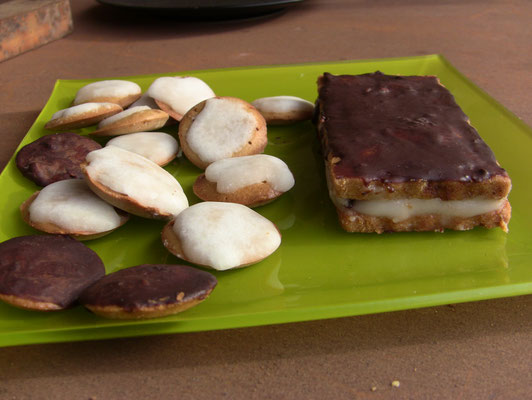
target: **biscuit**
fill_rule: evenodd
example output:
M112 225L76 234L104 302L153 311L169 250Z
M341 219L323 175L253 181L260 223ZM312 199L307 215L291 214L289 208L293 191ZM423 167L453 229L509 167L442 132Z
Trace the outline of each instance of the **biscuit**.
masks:
M342 225L346 230L355 232L384 231L468 229L478 225L489 228L499 226L506 231L511 209L506 199L511 187L511 180L506 172L498 163L492 151L480 137L454 99L452 95L434 76L390 76L377 72L372 74L335 76L327 73L318 79L318 111L315 119L325 161L325 173L331 198L337 209Z
M150 131L158 129L164 126L169 117L164 111L152 109L147 106L137 106L139 107L130 108L103 120L98 125L98 129L90 133L96 136L115 136L144 131Z
M181 312L197 305L208 297L217 284L216 278L210 273L187 266L181 265L153 265L145 264L120 270L104 277L96 282L84 291L80 297L80 303L94 313L107 318L120 319L137 319L161 317Z
M138 132L130 134L118 136L108 141L106 146L116 146L135 153L147 158L160 166L164 166L171 162L178 154L179 148L177 140L172 136L163 132Z
M192 163L200 168L204 169L211 163L220 159L262 153L267 144L267 133L266 122L260 113L252 106L243 100L232 97L214 97L201 102L188 111L179 124L179 133L180 145L185 155Z
M124 110L118 104L110 103L85 103L60 110L53 114L50 120L44 125L45 129L52 130L60 130L75 129L93 125L113 115Z
M87 287L105 275L105 266L97 254L86 246L67 236L49 235L47 236L24 236L10 239L0 244L0 299L10 304L20 308L43 311L61 310L72 306L77 300L80 293Z
M205 201L217 201L238 203L251 207L256 207L271 202L293 187L294 183L294 178L287 165L280 159L269 155L257 154L257 155L237 157L219 160L214 162L207 167L204 173L197 178L193 186L194 193L201 199Z
M129 215L105 202L90 190L86 182L81 179L70 179L52 183L34 194L20 206L23 220L29 225L38 230L48 233L54 234L69 235L78 240L89 240L103 236L113 231L128 221Z
M169 114L175 120L180 121L187 112L194 106L202 101L215 96L215 94L209 86L203 81L196 77L184 76L177 76L173 77L164 77L158 78L151 84L146 93L149 96L153 98L158 107Z
M105 80L91 83L79 89L73 101L73 105L77 105L90 102L108 102L117 104L124 108L125 108L141 97L141 89L139 85L131 81L119 80Z
M254 100L251 104L262 114L265 119L267 124L272 125L282 125L311 119L314 113L314 104L301 98L293 96L274 96L270 97L265 97Z
M116 207L135 215L147 218L162 219L171 219L188 206L188 201L178 181L168 172L153 162L142 156L114 146L109 146L102 149L89 153L86 158L86 163L81 166L89 187L102 199Z
M162 233L163 244L171 253L184 260L199 265L221 270L244 267L257 263L272 254L279 246L281 242L281 235L275 224L249 208L240 204L219 202L202 202L187 208L165 226Z
M16 165L25 177L31 180L40 186L45 186L49 184L60 180L76 178L83 178L80 165L85 159L86 155L90 152L101 148L100 144L89 138L72 133L59 133L45 136L27 145L20 149L16 156Z

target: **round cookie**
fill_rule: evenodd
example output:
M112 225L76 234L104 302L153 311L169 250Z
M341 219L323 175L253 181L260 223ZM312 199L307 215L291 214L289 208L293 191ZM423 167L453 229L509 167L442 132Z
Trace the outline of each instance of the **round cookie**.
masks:
M151 131L163 127L166 123L169 117L164 111L152 109L147 106L137 106L123 111L101 121L98 125L98 129L90 133L96 136L114 136L138 132L145 131Z
M263 116L268 124L273 125L279 125L292 123L311 119L314 113L314 105L313 103L298 97L292 96L274 96L256 99L251 103Z
M179 148L177 140L172 136L163 132L138 132L130 134L118 136L108 141L106 146L116 146L135 153L147 158L160 166L164 166L171 162L178 154Z
M91 102L78 105L57 111L45 125L45 129L52 130L60 130L73 129L85 127L95 124L113 115L123 111L122 107L114 103L95 103Z
M81 171L80 164L85 161L86 155L90 152L101 148L101 145L89 138L72 133L71 132L54 134L45 136L21 148L16 157L16 165L25 177L42 186L61 180L84 177Z
M23 220L29 225L41 231L53 234L69 235L78 240L89 240L103 236L113 231L127 222L129 218L128 214L111 206L92 192L85 181L80 179L71 179L52 183L34 194L20 206Z
M75 303L80 293L87 287L105 275L105 267L97 254L86 246L67 236L51 235L47 236L24 236L11 239L0 244L0 299L17 307L33 310L48 311L66 309Z
M193 186L194 193L201 199L205 201L218 201L239 203L251 207L256 207L272 201L293 187L294 183L293 175L286 164L278 158L263 154L237 157L219 160L214 162L207 167L204 173L197 178Z
M131 81L119 80L104 80L102 81L94 82L86 85L78 90L72 105L76 105L91 102L108 102L117 104L124 108L125 108L141 97L141 89L139 85Z
M247 207L237 203L209 202L201 202L186 209L164 227L162 233L163 245L173 254L186 261L218 270L225 270L247 266L257 263L272 254L279 246L281 242L281 235L276 226L269 220Z
M165 77L157 78L150 86L147 91L147 95L153 98L158 107L169 114L175 120L180 121L189 109L204 100L215 96L215 94L209 86L203 81L196 77L184 76L176 76L174 77Z
M107 318L122 319L156 318L181 312L198 304L207 298L217 284L216 278L210 273L190 267L181 265L153 265L145 264L120 270L104 277L85 290L80 297L80 303L96 314Z
M164 219L171 219L188 206L188 200L179 183L171 174L161 167L144 157L115 146L109 146L102 149L89 153L86 158L86 162L82 167L89 187L102 199L116 207L135 215L147 218Z
M159 108L154 99L150 97L147 93L143 93L140 98L130 105L129 106L128 108L133 108L139 106L147 106L153 109L159 109Z
M232 97L214 97L199 103L186 113L179 125L179 138L182 149L187 158L195 165L203 169L211 163L220 159L262 153L267 144L267 133L266 122L260 113L248 103L240 99Z

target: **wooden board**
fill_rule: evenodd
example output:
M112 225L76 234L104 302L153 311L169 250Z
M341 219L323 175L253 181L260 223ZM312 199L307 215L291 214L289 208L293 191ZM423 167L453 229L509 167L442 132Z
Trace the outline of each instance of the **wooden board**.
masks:
M0 2L0 61L2 61L65 36L73 30L73 23L69 0L13 0Z

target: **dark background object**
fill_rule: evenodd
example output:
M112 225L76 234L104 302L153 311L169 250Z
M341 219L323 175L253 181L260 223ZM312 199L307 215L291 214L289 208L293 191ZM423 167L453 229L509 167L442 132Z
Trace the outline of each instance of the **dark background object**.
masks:
M282 11L287 7L292 6L304 0L96 0L103 4L114 6L140 10L158 14L184 19L219 20L249 18L271 15Z

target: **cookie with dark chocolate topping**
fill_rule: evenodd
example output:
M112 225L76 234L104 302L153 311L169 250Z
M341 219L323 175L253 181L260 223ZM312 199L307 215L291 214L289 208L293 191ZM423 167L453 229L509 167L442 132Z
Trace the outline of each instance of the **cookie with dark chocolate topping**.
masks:
M0 299L10 304L20 308L43 311L61 310L69 307L75 303L80 293L87 287L105 275L105 267L98 255L92 250L70 237L57 235L41 236L36 235L12 238L0 244Z
M83 177L80 166L85 160L86 155L90 152L101 148L100 144L89 138L73 133L67 132L44 136L25 146L17 153L16 160L16 165L25 177L31 180L40 186L45 186L57 181L74 178L78 179Z
M211 273L183 265L160 265L144 264L117 271L104 277L85 290L80 297L80 302L95 314L108 318L119 319L136 319L161 317L181 312L198 304L207 298L217 284L217 280Z

